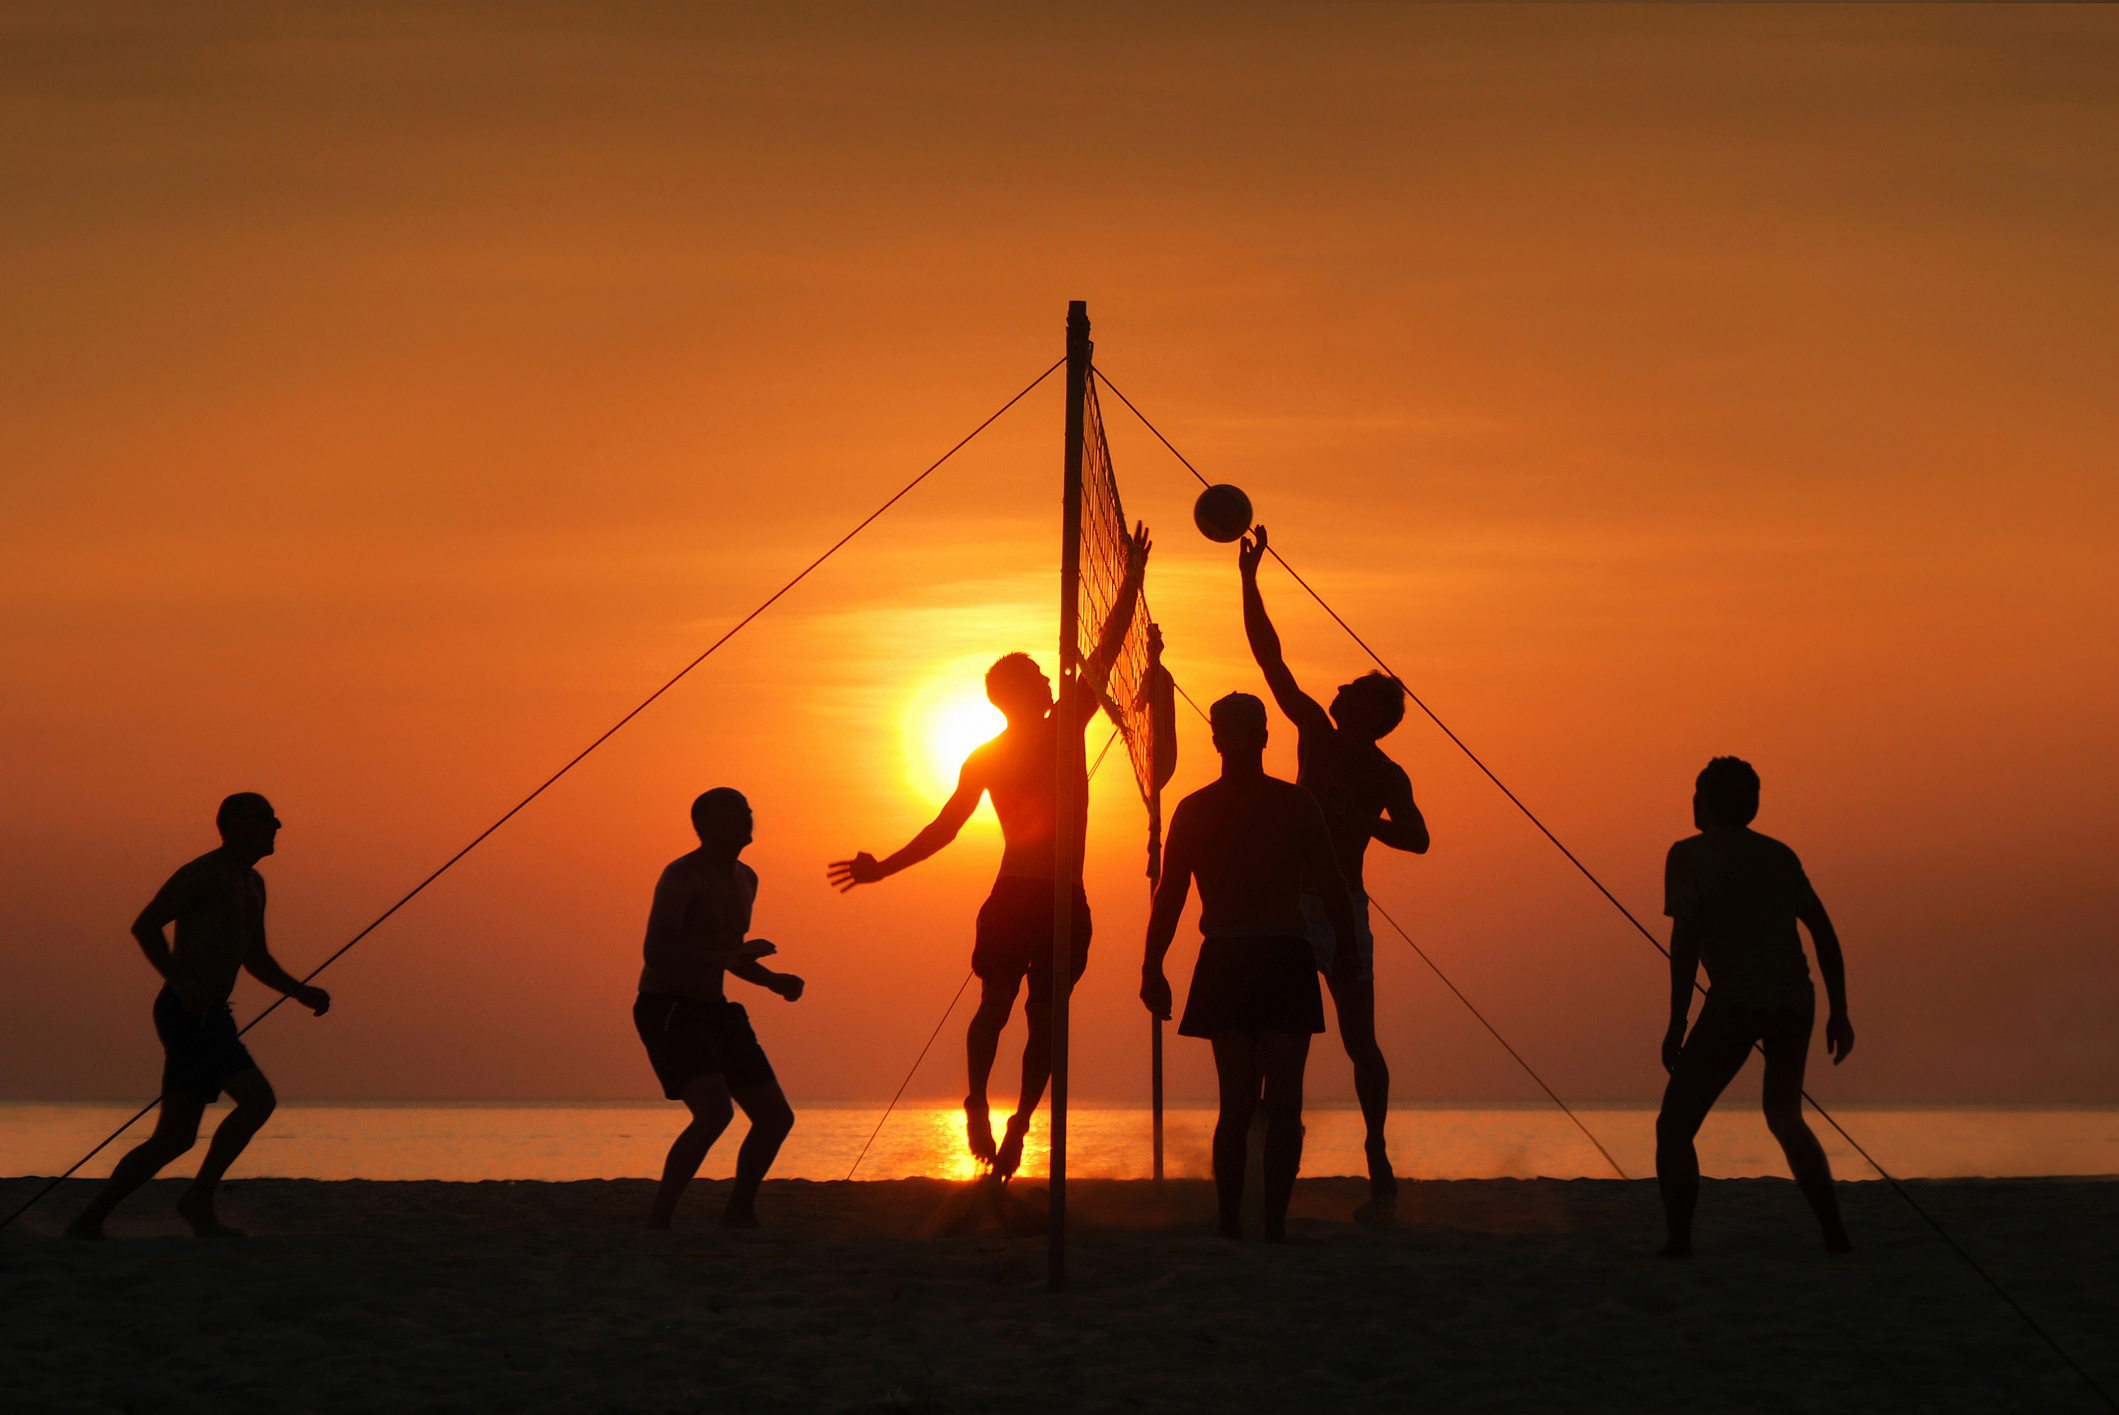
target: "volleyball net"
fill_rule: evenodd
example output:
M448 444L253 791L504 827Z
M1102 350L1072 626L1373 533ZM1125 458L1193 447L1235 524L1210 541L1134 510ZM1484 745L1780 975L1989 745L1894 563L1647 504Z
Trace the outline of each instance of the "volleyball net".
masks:
M1135 599L1128 628L1100 682L1092 676L1085 681L1122 740L1148 816L1148 875L1152 884L1160 878L1160 789L1170 778L1176 762L1173 683L1160 661L1161 637L1147 610L1144 581L1131 591ZM1104 625L1121 610L1132 540L1101 418L1094 378L1084 380L1078 651L1082 663L1091 661Z

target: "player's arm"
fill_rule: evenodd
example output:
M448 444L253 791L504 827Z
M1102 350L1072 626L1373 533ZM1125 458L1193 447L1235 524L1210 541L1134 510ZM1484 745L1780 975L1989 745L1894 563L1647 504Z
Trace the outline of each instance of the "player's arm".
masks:
M1371 827L1371 836L1388 847L1413 853L1425 853L1430 847L1429 830L1414 800L1409 777L1394 765L1383 814Z
M685 926L692 904L701 892L697 876L679 861L665 868L655 886L643 947L643 959L647 966L665 975L681 977L696 971L700 958L699 952L688 943Z
M1670 1018L1661 1049L1662 1062L1667 1070L1674 1070L1684 1040L1699 962L1699 926L1696 918L1688 913L1673 918L1669 958L1670 989L1669 994Z
M1302 731L1332 728L1331 720L1325 709L1300 689L1285 662L1279 638L1267 614L1257 583L1257 571L1268 547L1266 531L1262 524L1243 540L1238 553L1245 628L1250 647L1274 697L1284 714Z
M327 1012L331 1004L329 993L321 988L305 984L289 973L270 953L261 919L258 933L243 962L244 969L264 985L311 1009L318 1017Z
M852 859L829 862L827 873L828 882L843 893L858 885L877 882L929 857L953 841L974 812L987 787L985 760L982 749L969 755L962 766L957 787L933 821L900 850L880 861L866 852L858 852Z
M1300 790L1302 871L1305 882L1316 887L1321 896L1327 916L1337 939L1350 941L1358 936L1351 894L1339 865L1321 809L1307 791ZM1352 970L1359 965L1359 952L1351 947L1335 949L1334 968Z
M193 979L179 974L165 929L176 918L201 900L208 885L191 866L187 866L174 873L137 917L131 928L131 934L149 963L172 988L183 1005L193 1012L203 1012L211 1000L209 993Z
M762 966L761 959L777 953L777 946L767 940L752 938L740 943L725 956L723 965L729 974L779 995L789 1002L798 1001L804 990L804 981L795 975L773 971ZM758 882L755 870L739 861L736 868L749 880L751 899L755 904ZM750 911L747 907L744 921L747 934L750 921Z
M1081 669L1081 681L1091 699L1101 701L1104 697L1108 677L1127 636L1136 608L1148 558L1152 546L1145 523L1137 523L1127 543L1127 566L1111 612L1101 629L1096 647ZM1094 711L1078 713L1077 721L1086 730Z
M1193 870L1193 850L1191 816L1181 808L1174 815L1165 846L1162 868L1147 927L1140 997L1154 1016L1165 1019L1171 1015L1172 994L1163 965L1188 898Z
M753 959L730 962L726 971L732 975L777 994L790 1003L803 996L805 984L803 979L795 975L769 970Z
M1828 1016L1826 1027L1827 1049L1836 1065L1845 1059L1854 1045L1854 1036L1848 1016L1843 953L1834 928L1821 902L1805 880L1804 901L1798 907L1797 916L1809 931L1828 998Z

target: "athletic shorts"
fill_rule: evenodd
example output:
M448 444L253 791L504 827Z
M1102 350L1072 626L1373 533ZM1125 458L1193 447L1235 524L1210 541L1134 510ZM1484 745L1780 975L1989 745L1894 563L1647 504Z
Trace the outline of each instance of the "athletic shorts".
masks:
M1333 974L1336 951L1336 938L1320 893L1304 892L1301 901L1307 924L1306 934L1314 955L1316 970L1328 976ZM1374 982L1374 941L1369 921L1367 896L1359 891L1351 891L1354 906L1355 940L1360 961L1354 974L1355 981Z
M166 1054L161 1094L211 1104L220 1097L227 1077L255 1068L255 1062L240 1040L229 1002L213 1001L202 1015L190 1012L179 999L172 988L163 987L153 1005L154 1026Z
M1053 994L1053 882L1005 875L998 879L978 915L972 967L989 991L996 985L1012 989L1027 975L1029 982L1027 1006L1049 1005ZM1081 885L1074 886L1071 920L1072 938L1070 992L1083 973L1092 932L1090 909Z
M667 1099L681 1099L685 1086L700 1077L720 1073L731 1090L773 1082L776 1078L767 1058L756 1039L743 1006L729 1001L706 1002L670 994L644 993L637 997L633 1010L634 1023Z
M1324 1031L1322 1003L1309 941L1301 936L1210 938L1203 940L1179 1028L1180 1035L1209 1038L1217 1033L1238 1032L1255 1036L1265 1030L1311 1035Z

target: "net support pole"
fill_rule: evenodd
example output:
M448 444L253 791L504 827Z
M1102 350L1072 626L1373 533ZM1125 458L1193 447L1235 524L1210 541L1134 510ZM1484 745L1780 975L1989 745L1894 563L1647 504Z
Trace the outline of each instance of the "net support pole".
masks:
M1150 1059L1152 1158L1152 1178L1155 1189L1160 1192L1165 1175L1164 1154L1164 1042L1163 1019L1151 1013L1151 1055ZM1150 817L1149 874L1151 906L1160 881L1160 785L1151 787L1148 805ZM1159 667L1159 654L1151 660ZM1151 765L1151 781L1157 772Z
M1053 713L1055 729L1055 868L1053 907L1054 986L1052 990L1049 1175L1048 1288L1056 1292L1064 1287L1066 1220L1066 1156L1073 885L1080 878L1085 775L1078 710L1080 557L1085 409L1091 350L1085 300L1069 304L1066 332L1067 378L1066 385L1061 572L1059 691Z

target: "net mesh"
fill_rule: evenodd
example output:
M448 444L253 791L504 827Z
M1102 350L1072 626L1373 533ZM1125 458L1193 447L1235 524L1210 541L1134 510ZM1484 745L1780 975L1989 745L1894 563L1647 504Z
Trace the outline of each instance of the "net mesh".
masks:
M1078 654L1087 665L1123 590L1130 545L1130 528L1123 509L1100 416L1094 379L1089 379L1085 395L1082 482L1082 527ZM1148 614L1138 590L1131 622L1096 696L1105 713L1120 732L1144 800L1154 795L1153 742L1148 686L1151 663Z
M1121 738L1148 814L1148 874L1152 883L1160 876L1160 787L1175 765L1174 723L1170 711L1170 680L1160 663L1160 635L1150 619L1143 588L1137 588L1130 622L1101 682L1086 674L1086 681ZM1104 627L1121 607L1131 541L1100 414L1094 378L1085 387L1078 655L1085 666L1092 661Z

